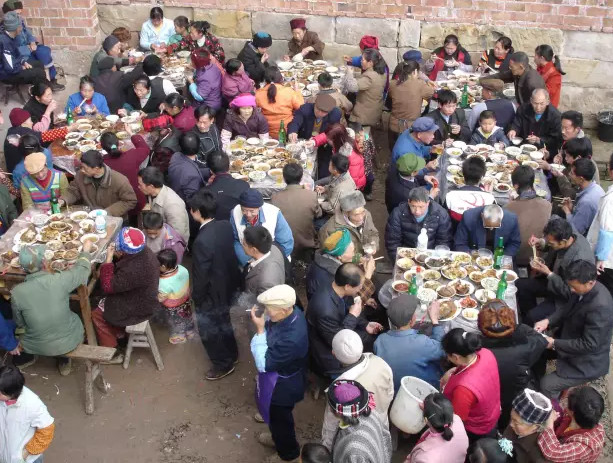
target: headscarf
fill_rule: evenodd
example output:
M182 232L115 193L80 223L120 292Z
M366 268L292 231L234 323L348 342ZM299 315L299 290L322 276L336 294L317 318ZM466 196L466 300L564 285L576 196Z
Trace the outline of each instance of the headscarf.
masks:
M234 98L230 104L230 106L235 108L246 107L255 107L256 103L255 96L248 94L240 94Z
M342 229L334 232L324 241L323 246L323 253L328 254L335 257L341 256L347 249L351 242L351 237L350 232L346 229Z
M327 392L328 404L337 415L349 418L357 418L369 407L370 403L369 393L361 384L356 381L350 380L337 380L332 383Z
M374 36L366 35L361 38L361 39L359 43L359 46L362 51L366 49L372 49L379 50L379 41L378 37Z
M47 246L41 245L35 245L33 246L26 246L21 248L19 255L19 263L25 272L30 274L35 273L43 269L44 255Z
M123 227L115 240L118 251L128 254L136 254L142 251L145 247L145 242L146 242L144 233L140 230L132 227Z

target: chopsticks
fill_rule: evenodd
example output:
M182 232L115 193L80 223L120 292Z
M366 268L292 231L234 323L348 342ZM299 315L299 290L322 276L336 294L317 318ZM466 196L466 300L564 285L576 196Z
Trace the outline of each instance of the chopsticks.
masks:
M82 106L86 101L85 97L80 104L79 103L78 108L81 108Z
M562 197L556 196L552 196L552 199L559 200L559 201L563 201L567 199L571 201L571 202L575 202L576 201L569 198Z
M534 260L538 259L537 258L537 253L536 246L532 246Z

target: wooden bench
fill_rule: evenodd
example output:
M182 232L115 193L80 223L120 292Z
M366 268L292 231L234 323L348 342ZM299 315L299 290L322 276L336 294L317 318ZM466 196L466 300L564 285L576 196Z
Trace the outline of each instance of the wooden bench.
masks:
M123 364L124 369L128 368L133 348L136 347L140 347L149 348L153 355L157 367L160 371L164 369L164 365L148 320L146 320L136 325L126 326L126 333L130 334Z
M66 354L65 357L76 360L84 360L86 368L85 381L85 410L86 414L90 415L94 413L94 395L93 388L95 383L99 390L103 393L108 393L110 386L104 379L100 365L100 362L107 362L111 360L115 354L116 349L107 347L95 346L80 344L76 349Z

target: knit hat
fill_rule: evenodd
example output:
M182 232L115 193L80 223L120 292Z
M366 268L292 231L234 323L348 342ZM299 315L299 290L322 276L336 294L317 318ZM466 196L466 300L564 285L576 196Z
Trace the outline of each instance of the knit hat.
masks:
M357 417L366 410L369 405L370 399L370 394L361 384L356 381L348 380L337 380L332 383L327 392L328 405L331 407L335 414L345 417Z
M500 93L503 91L504 87L504 83L502 80L498 79L483 79L479 81L482 88L496 93Z
M260 294L257 298L257 302L268 307L279 308L286 308L293 307L296 301L296 292L291 286L284 284L272 287Z
M256 101L254 96L250 94L240 94L234 98L230 104L231 107L239 108L242 107L250 107L248 106L255 107L256 105Z
M480 330L486 337L493 338L502 338L510 335L514 332L516 327L515 312L511 309L502 300L496 299L485 304L479 312L478 319L478 326Z
M47 159L45 154L41 152L37 152L29 154L25 157L24 161L24 165L27 172L31 175L35 174L41 171L45 167Z
M398 172L402 175L409 176L425 167L425 160L421 157L413 153L408 153L403 155L397 160L396 165Z
M342 229L334 232L324 241L323 246L322 253L337 257L342 255L347 249L351 242L351 237L350 232L346 229Z
M131 227L123 227L115 240L118 251L128 254L136 254L142 251L145 247L145 235L141 230Z
M252 189L251 188L244 191L239 197L239 204L244 207L251 208L260 208L263 204L263 198L261 194L258 190Z
M37 272L41 270L43 266L44 257L44 253L47 247L43 245L35 245L33 246L26 246L21 248L19 255L19 263L23 270L27 273L33 273Z
M332 344L332 350L333 354L340 363L344 365L351 365L358 362L363 352L363 344L361 338L355 331L348 329L342 329L333 337Z
M10 11L4 15L3 21L4 27L7 32L13 32L17 30L21 24L21 20L18 14L14 11Z
M9 119L13 127L18 127L31 117L30 113L26 110L21 108L13 108L9 114Z
M542 394L530 389L526 388L512 401L512 407L522 420L531 424L542 424L548 419L552 411L552 405L550 400ZM540 402L537 405L536 401Z
M378 37L374 36L366 35L361 38L361 39L359 43L359 46L361 50L370 49L374 49L378 50L379 48L379 41Z
M109 56L108 56L106 57L105 57L99 61L97 66L99 71L107 70L112 69L115 65L115 61L113 57Z
M323 112L330 113L336 106L336 102L334 98L328 94L319 93L315 100L315 108Z
M103 47L104 51L108 53L118 42L119 44L119 39L113 35L108 35L104 40L102 44L102 49Z
M411 128L413 132L417 133L424 132L434 132L440 129L439 128L434 121L434 120L429 117L421 117L416 119L413 124Z
M2 9L5 14L11 11L23 9L23 4L21 1L13 0L7 0L3 5Z
M269 48L272 44L272 39L271 35L265 32L258 32L253 35L252 40L252 45L256 48Z
M418 50L407 50L402 56L403 60L406 61L414 61L418 62L422 61L422 53Z
M306 27L306 19L302 18L295 18L290 21L290 26L291 30L300 28L301 29L305 29Z
M411 321L419 304L419 300L416 296L404 293L400 293L396 298L392 299L387 310L387 314L392 324L397 328L405 326Z
M363 195L361 191L355 190L340 197L339 202L341 211L348 212L365 206L366 202Z

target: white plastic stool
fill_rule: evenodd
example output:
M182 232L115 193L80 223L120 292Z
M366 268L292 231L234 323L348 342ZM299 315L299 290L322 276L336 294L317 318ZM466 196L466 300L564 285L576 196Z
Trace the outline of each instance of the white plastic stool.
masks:
M164 369L164 365L148 320L147 320L136 325L126 326L126 333L129 333L129 339L123 363L123 368L127 369L129 365L131 355L134 347L140 347L149 348L153 355L157 367L160 371Z

